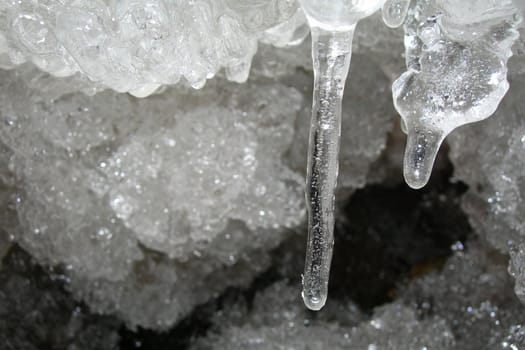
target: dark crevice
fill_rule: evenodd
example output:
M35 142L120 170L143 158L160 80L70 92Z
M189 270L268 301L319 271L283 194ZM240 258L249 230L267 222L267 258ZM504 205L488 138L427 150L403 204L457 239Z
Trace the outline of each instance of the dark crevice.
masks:
M434 174L429 184L422 190L414 191L404 184L392 187L386 187L379 185L369 186L356 192L343 208L336 224L334 253L330 283L330 297L340 299L350 298L363 309L369 311L374 307L395 299L394 290L397 284L404 280L440 267L452 253L451 246L458 241L463 243L472 230L464 213L459 204L460 197L468 189L463 183L451 183L452 166L449 164L440 171Z

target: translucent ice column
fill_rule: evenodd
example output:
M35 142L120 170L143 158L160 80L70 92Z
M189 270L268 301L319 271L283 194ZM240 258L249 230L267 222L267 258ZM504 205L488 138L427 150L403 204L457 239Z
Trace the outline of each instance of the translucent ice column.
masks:
M352 41L355 27L358 21L379 9L384 0L301 0L301 4L311 28L312 38L312 51L314 74L314 89L309 150L307 170L307 184L306 193L308 217L308 237L302 296L307 307L313 310L320 310L326 302L330 266L333 246L334 208L334 195L338 171L338 159L341 122L341 104L346 78L349 70L352 48Z
M417 189L422 187L428 182L434 161L441 144L446 136L456 128L462 125L482 120L492 115L507 91L509 86L507 79L507 62L512 53L511 48L518 35L516 28L521 19L511 0L477 0L468 2L447 0L419 0L412 3L405 29L405 42L407 66L408 70L395 81L392 89L395 106L402 118L403 129L408 135L404 164L404 177L409 186Z

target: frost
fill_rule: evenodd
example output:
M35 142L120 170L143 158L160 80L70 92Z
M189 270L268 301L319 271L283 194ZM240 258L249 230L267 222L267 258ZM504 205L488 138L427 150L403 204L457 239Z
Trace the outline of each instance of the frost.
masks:
M413 350L425 348L432 349L453 349L454 339L447 323L437 317L419 322L415 311L401 304L392 304L377 309L371 318L365 317L353 303L328 304L318 318L311 318L299 304L299 300L293 297L293 288L279 281L255 297L253 310L247 310L242 304L230 306L232 310L216 320L218 326L216 332L197 342L191 349L198 350L229 349L236 350L253 348L262 350L279 348L308 349L324 349L328 348L336 350L352 348L359 349L406 349ZM340 322L333 322L335 317Z
M451 157L456 166L456 177L470 185L470 189L463 200L463 207L470 216L471 222L481 236L499 250L506 253L510 251L511 262L510 269L516 279L516 292L523 300L524 266L522 249L525 235L523 217L525 210L523 197L524 191L523 169L525 165L524 141L525 129L523 114L525 107L522 96L523 85L523 74L511 77L512 87L493 118L472 127L459 130L450 136Z
M302 177L285 166L281 160L293 137L293 123L301 105L302 97L295 89L272 83L266 83L264 91L226 84L218 88L210 87L196 94L175 90L143 101L114 93L103 93L90 97L80 93L60 93L38 83L39 75L28 69L2 73L0 92L2 124L0 134L12 165L7 173L16 178L16 195L7 193L17 214L21 230L6 227L19 243L41 262L65 264L76 277L90 282L87 287L99 290L92 282L98 280L114 283L135 277L129 275L143 265L148 266L149 249L163 254L176 261L165 261L171 271L165 278L165 283L187 280L176 269L193 258L202 278L224 265L242 264L242 251L255 249L268 240L279 243L279 230L298 225L303 218ZM231 237L232 246L219 249L225 236ZM166 324L173 322L180 313L172 311ZM216 260L205 268L200 267L207 259ZM239 276L239 280L249 281L249 274ZM206 298L194 292L196 302ZM249 232L261 237L248 239ZM180 305L193 305L181 299ZM86 299L97 296L87 292Z
M467 242L466 250L460 245L456 246L454 256L449 259L441 269L413 279L397 290L397 301L375 308L370 316L362 312L351 302L330 299L323 312L313 315L302 308L293 287L281 280L257 294L251 306L246 305L242 299L226 305L225 311L216 316L213 331L203 339L198 340L192 349L206 350L219 349L273 349L277 348L312 349L463 349L467 350L486 349L520 349L525 345L522 325L524 308L517 300L512 291L510 277L506 274L504 261L498 255L476 242Z
M15 70L1 72L0 91L2 190L5 208L0 218L7 233L42 264L64 265L71 292L98 313L115 314L132 326L167 328L188 314L198 304L205 302L229 286L244 285L269 265L268 252L289 235L288 228L297 227L304 219L304 155L308 137L307 124L303 122L310 112L306 102L312 91L298 92L303 86L310 86L308 73L279 75L290 87L261 73L262 79L238 86L216 78L200 91L174 88L142 100L109 91L98 91L81 78L56 79L24 64ZM360 53L356 58L356 85L347 91L346 103L357 106L352 113L343 112L343 132L348 142L342 151L342 165L352 171L342 176L341 189L350 190L365 185L370 163L378 157L385 144L392 107L385 90L389 79ZM372 109L359 106L359 100L372 94L378 98ZM375 71L375 80L370 83L362 72ZM297 63L292 55L285 63L292 67ZM295 55L308 51L298 46ZM370 146L362 147L362 140L370 141ZM276 60L266 52L267 61ZM367 128L372 122L378 128Z

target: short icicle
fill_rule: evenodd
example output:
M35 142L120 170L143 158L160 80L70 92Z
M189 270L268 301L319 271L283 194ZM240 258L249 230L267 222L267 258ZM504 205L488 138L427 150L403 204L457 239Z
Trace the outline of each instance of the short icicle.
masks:
M414 189L419 189L423 187L428 183L437 154L444 139L444 133L439 130L433 130L420 127L413 127L408 130L408 136L404 158L404 177L407 184Z
M305 304L309 309L320 310L324 305L327 299L329 275L334 241L334 202L338 171L338 161L341 127L341 108L344 88L350 65L354 27L347 31L341 32L331 32L320 28L312 27L312 50L314 73L314 89L307 173L307 183L306 194L308 217L308 237L302 296Z

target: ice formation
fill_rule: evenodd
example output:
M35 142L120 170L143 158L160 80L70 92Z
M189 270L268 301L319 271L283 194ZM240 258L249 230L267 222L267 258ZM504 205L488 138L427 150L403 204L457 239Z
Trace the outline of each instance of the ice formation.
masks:
M435 271L410 281L408 286L398 289L398 301L376 308L371 315L361 312L354 303L330 300L323 312L315 315L305 312L293 291L294 287L283 281L278 282L257 294L252 306L248 307L242 299L227 305L227 309L216 317L214 330L206 337L196 342L192 349L204 350L223 349L271 349L280 348L307 349L420 349L437 350L456 349L469 350L492 349L521 349L525 344L525 333L522 325L524 306L520 305L512 291L510 280L501 257L475 242L469 242L466 252L460 243L454 248L456 252L440 271Z
M308 217L308 236L302 295L306 306L313 310L319 310L324 306L328 293L328 281L334 241L333 237L335 192L337 182L341 127L341 104L346 80L350 66L353 36L357 22L361 19L370 15L380 8L383 0L365 1L336 1L302 0L301 4L311 28L313 68L314 72L314 89L306 181L306 197Z
M173 90L161 96L139 101L124 95L105 93L91 97L71 91L66 84L26 67L12 72L3 72L0 80L2 125L0 132L6 152L7 173L15 179L16 187L5 195L18 217L19 227L9 216L6 226L13 238L41 262L64 264L73 272L72 283L92 290L77 293L95 305L109 301L96 298L104 287L123 290L114 296L115 312L133 313L134 307L125 308L126 284L134 294L139 290L134 281L153 266L159 278L152 285L167 283L165 302L185 291L190 280L197 285L210 274L219 275L223 265L251 271L264 265L264 258L257 255L257 246L279 243L279 230L298 225L303 217L302 178L283 164L280 158L290 144L293 133L292 125L301 105L302 97L295 89L269 82L262 93L257 89L225 84L216 89L212 86L198 93ZM169 325L190 310L193 304L180 296L156 316L159 324ZM191 294L191 288L188 292L197 304L214 293L210 290ZM147 325L152 314L143 313L145 319L130 317L134 322ZM247 282L251 273L238 273L237 283ZM220 289L232 282L225 278L215 286ZM252 267L244 261L258 258L262 261ZM163 254L154 260L149 251ZM191 265L200 272L191 274ZM259 233L249 240L249 232Z
M410 10L409 20L405 26L406 35L405 40L407 66L409 70L395 81L392 88L395 106L402 118L402 126L408 135L404 161L404 174L406 182L413 188L422 188L428 181L436 155L446 135L459 126L487 118L493 114L508 89L506 64L512 53L511 48L518 36L517 27L520 21L514 3L510 0L497 3L488 0L466 5L453 1L417 1ZM333 238L334 193L337 182L341 99L350 63L352 38L356 23L379 8L383 2L351 3L337 0L329 5L318 1L302 1L302 6L312 30L312 50L315 82L307 174L308 244L303 283L303 297L308 307L318 311L326 302ZM402 24L409 9L410 1L392 1L384 3L383 18L388 26L396 27Z
M32 254L40 263L65 266L69 289L96 312L117 315L131 327L167 328L188 314L195 306L208 300L228 287L247 284L270 264L268 252L289 235L287 228L297 226L303 219L304 146L308 139L308 131L302 120L310 113L306 103L312 90L298 91L308 84L309 73L294 73L292 68L299 64L294 56L308 51L306 44L281 63L289 65L286 74L272 71L272 67L255 67L257 80L239 86L216 78L199 92L176 87L142 100L104 90L89 97L80 90L93 94L92 84L78 78L56 79L25 64L12 71L2 71L0 105L2 145L2 225L8 236ZM369 164L379 156L391 125L388 117L393 113L387 92L388 78L363 54L357 54L355 81L362 86L351 87L346 94L346 102L357 106L352 113L343 113L343 133L351 143L342 153L342 164L352 171L343 175L341 185L348 190L365 185ZM372 108L359 107L359 100L375 95L376 102ZM276 59L271 55L290 53L290 48L265 53L265 63ZM369 72L375 71L373 82L368 83Z
M43 70L59 77L70 76L78 72L97 84L121 92L128 92L141 97L149 95L162 85L178 83L182 77L192 86L198 88L224 68L226 75L230 80L244 82L248 76L252 58L256 51L258 40L281 46L291 42L299 42L307 33L304 26L304 18L295 1L288 0L254 1L249 2L228 0L220 1L201 0L197 1L127 0L111 1L98 0L94 1L27 1L5 0L0 5L0 67L7 68L30 61Z
M441 318L437 317L422 321L418 320L414 310L401 304L393 304L377 309L370 320L352 303L328 304L318 318L312 318L299 303L293 292L294 288L282 282L277 282L255 297L253 309L249 309L240 302L230 307L233 311L227 312L216 319L217 329L206 338L199 340L191 349L202 350L226 349L239 350L250 349L267 350L279 348L304 350L341 349L421 349L426 346L430 349L450 349L454 342L450 327ZM332 320L338 318L338 323Z
M525 303L525 273L524 246L525 230L523 218L525 213L523 169L525 165L524 141L525 127L523 116L525 109L523 94L525 74L510 77L511 88L494 117L473 127L459 130L450 136L451 156L452 161L457 164L455 176L469 185L470 189L463 199L463 207L470 216L472 224L480 234L485 239L501 252L510 253L509 271L516 279L515 292Z
M441 269L400 283L393 302L378 307L369 315L354 304L335 299L316 317L302 308L294 285L281 281L257 293L252 305L226 303L231 310L218 315L212 332L196 341L195 349L297 348L510 349L525 347L524 311L518 300L525 304L525 258L523 184L525 47L523 37L517 40L524 2L504 0L439 0L333 1L321 8L323 1L262 0L178 1L149 0L85 1L0 1L0 259L0 335L19 348L59 343L72 349L115 348L120 320L131 328L167 329L229 287L246 286L272 264L272 251L296 231L302 231L305 151L308 141L307 115L313 114L309 164L311 220L310 250L304 276L305 302L314 310L324 305L331 251L335 190L342 201L356 189L372 182L396 183L390 168L397 162L399 135L392 134L382 158L393 114L388 88L394 78L394 102L408 136L404 175L413 188L425 184L441 141L458 126L496 115L483 123L456 131L448 139L456 178L470 186L461 203L482 242L468 241ZM59 266L62 288L53 285L18 246L27 251L40 265ZM312 67L307 44L297 46L307 33L311 26L315 89L310 88ZM402 74L402 30L392 29L405 23L406 72ZM88 316L78 307L113 316ZM353 51L352 80L344 89ZM35 334L34 343L23 341L28 333ZM87 339L98 336L105 341L91 344ZM313 91L313 112L307 107Z
M405 28L406 34L405 38L406 58L408 70L395 81L392 88L395 105L403 120L403 127L408 136L404 162L404 176L410 186L417 189L423 187L428 181L436 155L443 140L451 131L460 126L487 118L492 115L508 89L507 74L507 61L512 54L511 48L518 36L517 27L520 20L516 8L511 0L496 1L490 0L480 0L469 2L445 0L423 0L415 2L411 9Z

